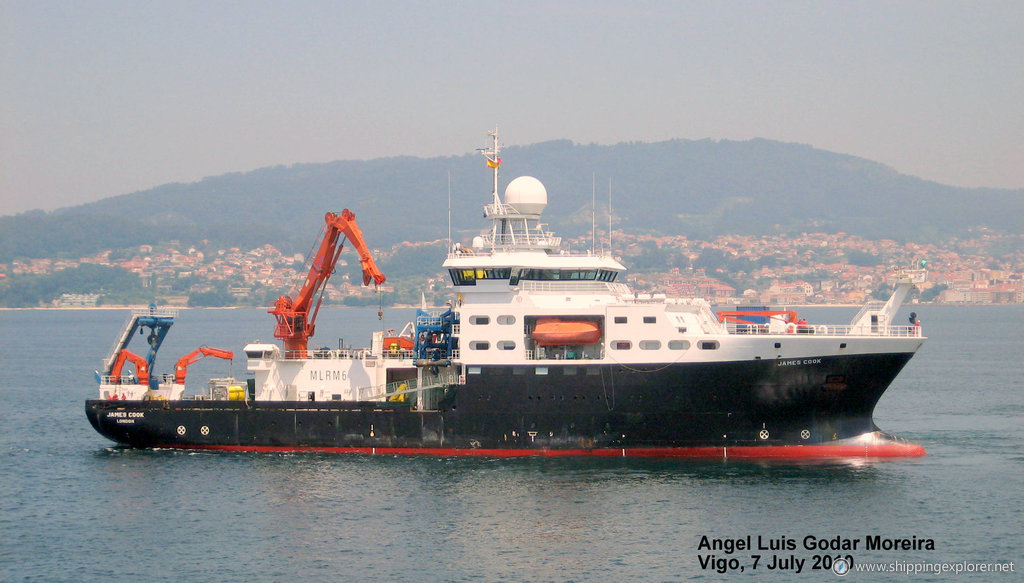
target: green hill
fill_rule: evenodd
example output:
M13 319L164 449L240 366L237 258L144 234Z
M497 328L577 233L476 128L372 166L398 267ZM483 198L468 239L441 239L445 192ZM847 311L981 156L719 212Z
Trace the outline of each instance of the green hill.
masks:
M1024 213L1024 190L954 188L909 176L872 161L795 144L758 139L749 141L676 140L654 143L625 143L609 146L575 144L562 140L504 149L501 185L522 174L534 175L546 185L550 202L544 219L563 236L590 232L592 187L596 181L598 225L606 225L610 179L615 226L626 230L707 238L720 233L753 234L808 231L845 232L870 237L927 242L943 240L979 225L1011 232L1021 232L1019 217ZM433 240L447 237L449 177L451 181L452 220L456 238L467 239L483 227L479 212L488 199L491 177L479 153L431 159L403 157L273 167L212 177L190 184L172 184L51 212L34 211L0 218L0 263L16 258L79 256L102 250L175 240L186 246L201 241L244 248L270 243L287 252L306 252L319 233L325 212L348 208L355 212L371 246L386 247L403 240Z

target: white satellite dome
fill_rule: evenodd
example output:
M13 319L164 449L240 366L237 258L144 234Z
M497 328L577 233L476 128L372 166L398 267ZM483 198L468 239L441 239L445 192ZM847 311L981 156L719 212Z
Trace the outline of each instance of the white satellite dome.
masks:
M540 215L543 211L547 204L547 192L543 184L536 178L529 176L521 176L511 181L505 189L505 203L513 207L521 214L534 215Z

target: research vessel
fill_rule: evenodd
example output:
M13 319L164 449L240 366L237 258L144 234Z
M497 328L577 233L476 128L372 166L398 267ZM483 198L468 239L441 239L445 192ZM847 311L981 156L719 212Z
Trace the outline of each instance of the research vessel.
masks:
M541 181L526 175L512 180L499 197L500 146L496 130L483 154L492 174L492 190L482 211L490 226L467 244L452 245L443 266L451 278L451 301L439 309L421 308L404 329L375 332L365 349L309 348L323 291L346 238L358 249L365 285L385 282L350 211L325 216L325 230L303 286L271 307L279 343L245 344L246 378L211 378L204 394L185 395L185 369L198 356L230 357L228 351L196 352L179 361L174 374L151 375L158 349L174 320L174 311L154 307L132 313L97 377L100 395L85 402L86 414L97 432L125 446L267 452L310 451L346 453L511 456L539 455L751 458L888 457L925 455L923 447L879 430L872 418L876 403L925 340L918 321L896 326L894 316L910 290L925 279L924 268L898 270L891 298L867 303L848 324L805 323L792 311L755 306L717 312L707 300L635 292L624 281L625 267L607 250L568 251L540 220L548 195ZM128 344L139 333L148 340L147 356L132 354ZM123 373L130 361L136 373Z

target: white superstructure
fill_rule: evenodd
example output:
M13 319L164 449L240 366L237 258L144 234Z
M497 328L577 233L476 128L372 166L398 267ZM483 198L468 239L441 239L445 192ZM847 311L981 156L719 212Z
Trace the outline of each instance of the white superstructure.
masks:
M907 350L907 340L920 346L920 329L914 326L891 326L893 315L913 283L923 281L923 272L906 272L890 302L866 307L851 326L803 326L775 317L756 330L723 322L704 299L673 299L661 294L636 294L618 280L626 268L607 252L567 252L561 248L561 241L539 221L549 195L541 182L533 177L520 177L510 181L502 201L497 193L500 144L492 131L493 146L484 153L494 174L492 202L484 207L484 216L492 222L489 231L475 238L470 249L456 244L444 263L457 294L459 361L471 375L484 365L528 365L572 361L582 366L619 363L632 366L659 365L672 363L794 358ZM552 319L579 327L596 326L600 335L583 343L554 344L538 339L537 324ZM826 339L842 336L842 341Z

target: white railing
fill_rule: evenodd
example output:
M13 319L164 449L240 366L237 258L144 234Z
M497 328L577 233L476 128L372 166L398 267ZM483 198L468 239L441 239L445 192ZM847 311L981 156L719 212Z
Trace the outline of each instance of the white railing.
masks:
M603 345L599 348L592 348L587 350L571 351L555 348L549 349L542 347L537 347L532 350L524 350L523 354L526 360L531 361L540 360L544 360L548 361L553 360L565 362L567 364L578 361L603 360L606 353L604 353Z
M533 292L554 292L558 293L571 292L605 292L621 296L629 292L628 286L623 284L585 280L557 280L547 281L521 280L518 287L522 290Z
M794 326L791 331L783 333L773 333L777 336L786 336L790 335L799 336L807 335L830 336L876 336L899 337L922 337L921 327L917 326L847 325L809 325L802 327ZM769 333L766 328L749 325L737 324L731 322L727 324L728 333L732 334L753 335L768 335Z
M310 350L294 350L284 352L284 359L343 360L363 360L377 358L370 349L312 349ZM385 358L402 358L403 353L407 358L411 358L411 351L403 350L398 355L392 356L385 353Z
M100 385L135 385L140 384L138 378L131 373L126 375L100 375ZM153 376L158 380L158 385L174 384L175 376L172 374L162 374Z
M485 247L529 247L558 248L561 244L561 237L556 236L551 232L542 232L540 233L526 233L512 234L506 233L494 235L490 234L484 235L482 238Z

